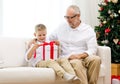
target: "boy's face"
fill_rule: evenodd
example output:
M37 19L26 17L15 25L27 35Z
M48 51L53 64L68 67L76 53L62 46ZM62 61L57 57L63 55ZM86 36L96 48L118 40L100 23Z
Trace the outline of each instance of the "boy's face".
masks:
M35 36L39 42L45 42L46 38L47 31L46 30L42 30L40 31L36 31L38 32L34 33Z

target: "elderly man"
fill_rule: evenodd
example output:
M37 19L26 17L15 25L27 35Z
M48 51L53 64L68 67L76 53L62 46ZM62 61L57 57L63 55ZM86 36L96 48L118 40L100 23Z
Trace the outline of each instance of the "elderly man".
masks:
M79 7L76 6L76 5L73 5L69 6L64 17L66 19L67 23L61 24L58 29L55 30L49 37L50 40L59 40L61 45L61 57L67 57L69 60L75 71L77 76L81 79L81 84L97 84L97 81L99 73L101 61L99 56L96 56L97 48L96 34L95 33L93 29L88 25L84 23L80 20L80 12ZM65 65L63 66L68 66L66 65Z

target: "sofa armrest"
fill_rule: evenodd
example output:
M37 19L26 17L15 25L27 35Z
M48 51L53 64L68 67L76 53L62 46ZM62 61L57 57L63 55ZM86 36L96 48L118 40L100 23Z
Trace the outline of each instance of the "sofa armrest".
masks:
M108 65L112 64L111 63L111 51L110 47L106 46L98 46L97 55L101 57L102 63L103 64ZM108 64L108 63L109 63L110 64Z
M105 71L105 81L104 79L105 84L112 84L110 83L111 79L111 48L107 46L98 46L97 55L101 57L101 65L104 66L105 70L104 73Z

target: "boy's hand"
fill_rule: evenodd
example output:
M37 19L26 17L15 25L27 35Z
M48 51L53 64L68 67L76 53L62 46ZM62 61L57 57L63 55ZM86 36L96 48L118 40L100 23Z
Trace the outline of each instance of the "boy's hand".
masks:
M41 44L34 43L34 48L37 49L40 45Z
M31 45L36 43L37 39L35 38L31 40L28 44L28 49L29 49Z
M61 43L57 40L53 42L55 42L55 45L59 46L60 44Z

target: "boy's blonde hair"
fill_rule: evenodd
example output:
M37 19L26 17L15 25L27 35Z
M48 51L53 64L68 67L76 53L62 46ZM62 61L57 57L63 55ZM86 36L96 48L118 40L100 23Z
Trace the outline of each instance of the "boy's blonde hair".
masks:
M35 27L35 32L39 31L46 30L46 26L43 24L37 24Z

